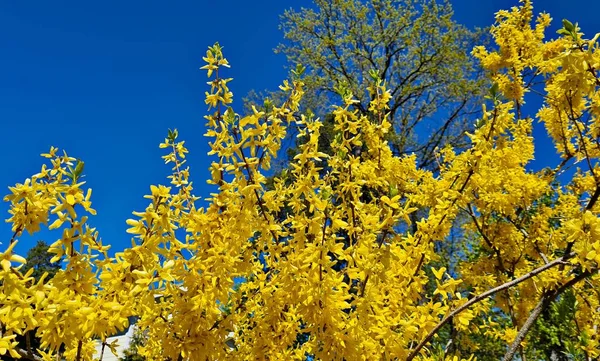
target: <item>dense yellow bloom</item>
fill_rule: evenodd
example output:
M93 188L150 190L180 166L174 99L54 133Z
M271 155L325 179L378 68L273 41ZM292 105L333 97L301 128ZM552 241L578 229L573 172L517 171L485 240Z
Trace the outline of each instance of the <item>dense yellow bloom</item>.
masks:
M568 288L577 300L576 321L582 335L576 346L590 357L599 357L600 304L596 292L600 259L600 171L596 165L600 156L598 54L596 39L585 41L576 25L557 40L544 41L550 17L542 13L532 28L533 10L531 1L499 14L491 31L498 48L494 51L478 47L473 51L497 83L470 138L468 149L439 149L439 172L420 170L415 156L395 157L385 138L390 131L388 104L391 96L382 82L369 86L372 97L368 117L354 110L352 94L345 94L342 105L333 109L335 135L330 154L319 151L321 121L298 113L303 85L300 79L282 84L287 100L240 118L230 107L233 96L220 72L228 64L219 45L210 47L204 60L210 81L206 101L213 113L206 116L212 161L210 182L217 188L202 205L194 190L186 163L187 149L174 130L159 146L168 152L162 159L173 167L167 185L150 185L147 207L127 221L133 246L110 257L96 230L86 224L93 211L90 191L80 179L83 163L52 147L40 172L8 190L13 237L0 254L0 355L19 357L15 337L35 329L42 343L38 353L45 360L54 359L62 346L67 360L91 360L95 343L128 326L128 317L135 316L148 339L140 351L150 360L201 360L250 359L305 360L308 354L319 360L473 360L478 334L518 346L536 304L547 305ZM57 259L65 257L65 265L52 280L35 281L19 269L25 260L12 251L23 231L36 232L43 226L61 233L50 249ZM534 157L533 120L523 116L521 107L529 93L531 71L545 76L544 104L536 115L545 125L564 161L555 168L534 172L528 166ZM275 178L268 188L266 173L279 152L288 130L294 128L304 141L288 169ZM465 241L455 265L441 266L435 244L447 241L457 231ZM434 335L448 322L464 344L451 354L436 354ZM577 160L582 168L571 180L558 178L566 165ZM512 321L502 327L491 316L500 311Z

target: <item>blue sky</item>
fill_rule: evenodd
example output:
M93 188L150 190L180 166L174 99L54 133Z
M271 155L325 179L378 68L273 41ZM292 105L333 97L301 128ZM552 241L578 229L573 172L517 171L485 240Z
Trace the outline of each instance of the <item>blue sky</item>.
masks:
M169 170L159 157L164 153L158 147L168 128L177 128L190 149L190 164L198 195L208 196L205 181L208 177L207 140L203 137L206 108L203 101L207 75L199 69L207 46L219 40L232 66L227 75L234 78L231 87L238 100L251 89L275 88L286 76L284 56L274 54L272 50L283 39L278 27L278 16L288 7L310 6L310 0L282 1L172 1L137 0L92 2L88 1L5 1L0 3L0 115L0 145L0 187L2 196L8 192L7 186L20 182L39 170L43 160L39 155L53 145L67 150L69 154L84 160L87 185L93 188L92 201L99 214L90 223L98 228L105 244L112 244L115 251L130 245L125 222L133 210L143 210L146 205L143 195L149 192L149 184L166 183ZM581 0L559 1L539 0L534 3L536 11L548 11L554 18L552 36L563 17L578 22L589 37L600 30L596 17L600 10L600 2ZM455 14L458 21L470 27L491 25L496 10L516 5L517 0L454 0ZM11 234L9 224L0 223L0 242L7 242ZM38 239L23 237L18 249L22 253ZM544 163L544 156L554 150L541 148L536 160ZM7 203L0 204L0 219L8 218ZM43 233L41 238L52 244L56 236Z

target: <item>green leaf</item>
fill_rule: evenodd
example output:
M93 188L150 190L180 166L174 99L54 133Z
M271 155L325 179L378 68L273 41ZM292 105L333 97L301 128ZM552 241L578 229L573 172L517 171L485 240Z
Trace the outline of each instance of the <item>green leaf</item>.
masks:
M235 120L236 116L236 115L231 106L228 106L224 113L224 118L223 116L224 121L228 124L233 124Z
M564 29L565 29L569 32L571 32L576 29L575 28L573 24L568 20L567 19L563 19L562 22Z
M292 70L292 74L293 74L295 79L300 79L304 73L306 69L307 68L300 63L299 62L296 66L295 70Z
M495 82L490 89L490 94L492 98L496 98L498 94L499 90L499 86L498 83Z

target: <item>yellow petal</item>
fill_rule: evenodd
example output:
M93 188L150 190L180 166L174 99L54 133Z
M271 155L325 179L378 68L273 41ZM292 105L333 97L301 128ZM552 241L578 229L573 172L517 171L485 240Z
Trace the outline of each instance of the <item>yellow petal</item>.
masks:
M11 262L9 260L5 259L3 259L0 263L2 267L5 272L9 272L10 270Z
M333 222L333 228L335 229L342 228L346 228L348 227L348 223L340 219L334 219Z
M19 263L24 264L26 263L26 259L24 257L17 255L13 255L10 257L10 261L18 262Z
M35 292L35 298L37 303L40 303L45 297L45 293L39 290Z
M66 197L66 201L70 206L71 204L71 206L75 204L75 198L72 194L68 194Z
M21 356L12 348L8 350L10 355L12 355L10 356L16 359L21 358Z
M588 260L592 260L596 258L596 252L593 250L591 250L591 251L587 253L586 258Z
M435 268L431 267L433 268L431 269L437 279L440 280L443 276L446 270L446 268L444 267L442 267L436 271Z
M60 227L64 222L63 220L59 218L60 219L56 219L49 227L50 230L56 229Z

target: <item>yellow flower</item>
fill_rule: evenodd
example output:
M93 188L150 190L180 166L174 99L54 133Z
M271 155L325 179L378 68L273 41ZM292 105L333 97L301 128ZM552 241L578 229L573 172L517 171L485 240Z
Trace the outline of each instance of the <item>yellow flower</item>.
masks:
M1 261L0 262L2 267L5 272L10 272L11 262L15 262L19 263L24 264L26 263L26 259L18 255L12 253L13 250L17 243L17 241L13 241L9 246L4 252L0 252L0 257Z

